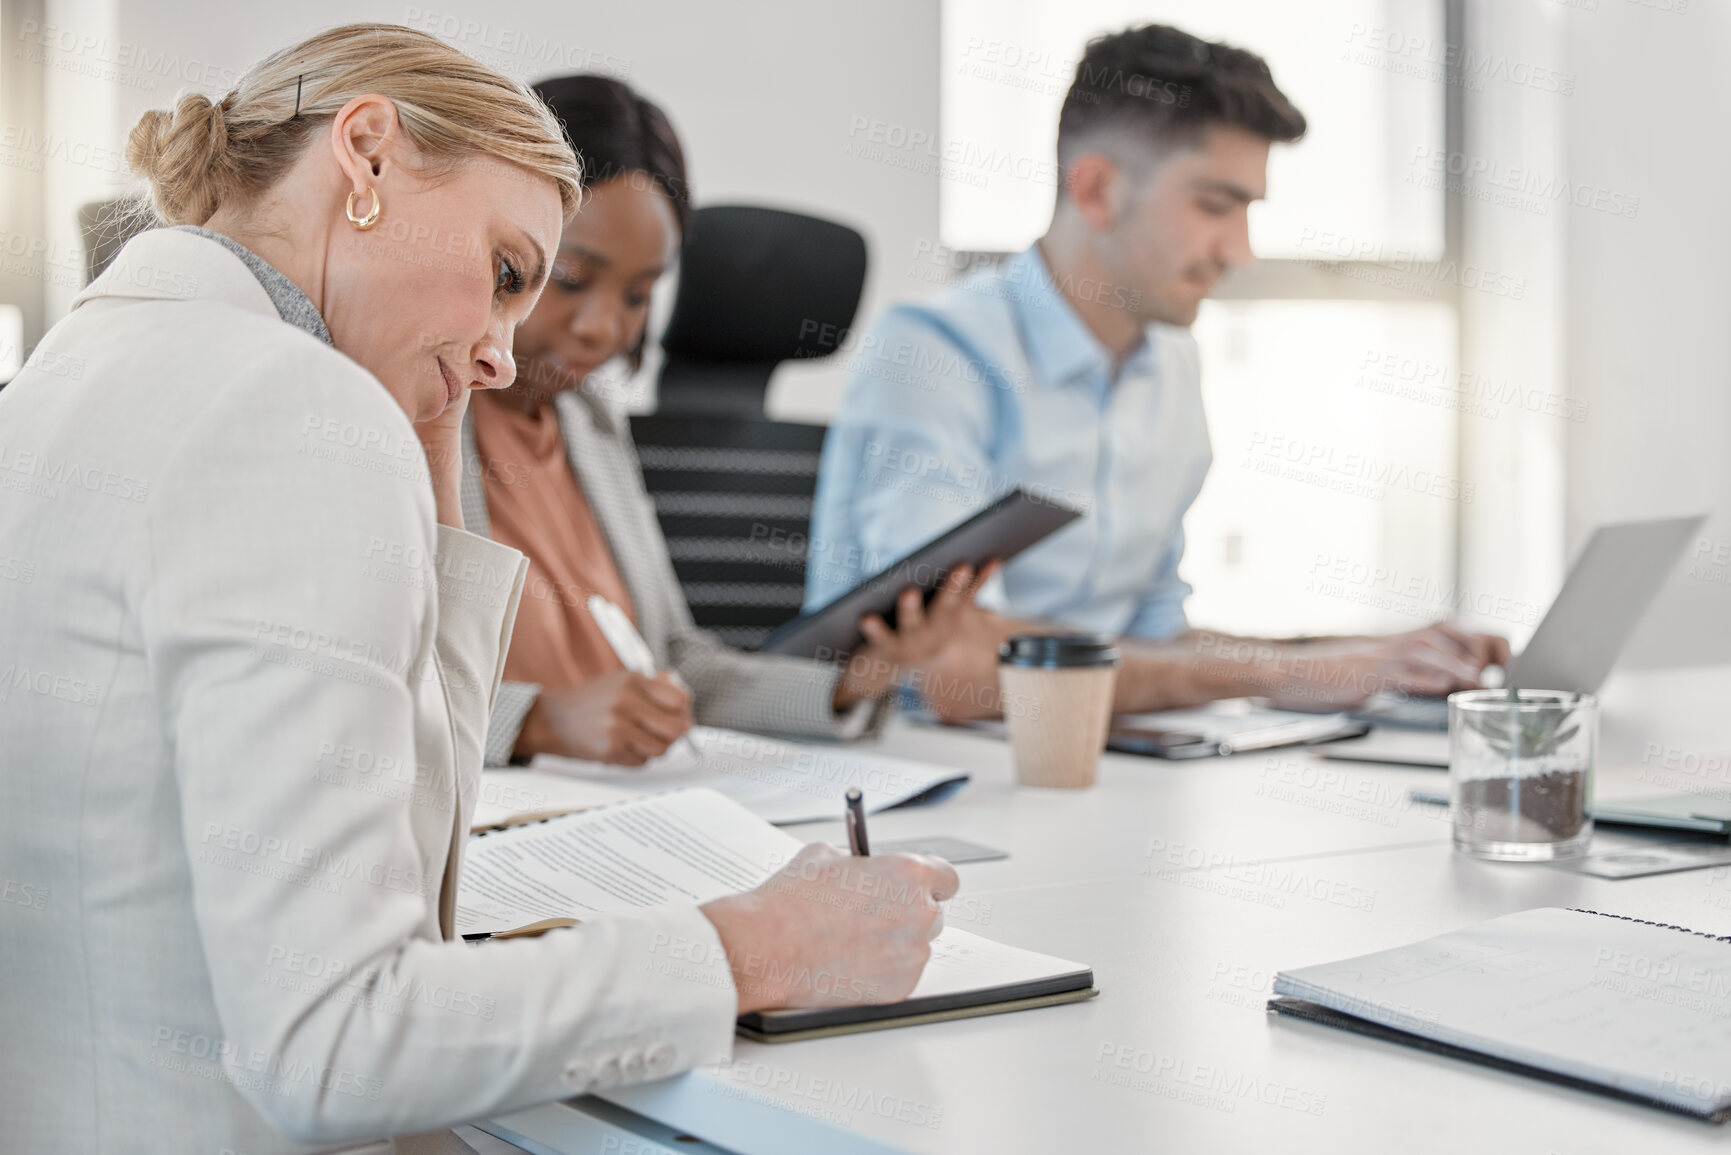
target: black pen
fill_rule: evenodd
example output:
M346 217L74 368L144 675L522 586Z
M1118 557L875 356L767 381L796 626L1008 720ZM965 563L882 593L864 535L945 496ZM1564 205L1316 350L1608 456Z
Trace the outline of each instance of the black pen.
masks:
M849 788L845 794L846 806L844 817L847 830L851 854L855 856L869 856L870 852L866 824L866 817L862 793L858 788Z

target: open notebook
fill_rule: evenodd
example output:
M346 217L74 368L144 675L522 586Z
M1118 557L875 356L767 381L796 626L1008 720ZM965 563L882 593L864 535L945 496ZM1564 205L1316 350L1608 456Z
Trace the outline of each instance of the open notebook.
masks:
M695 904L756 887L795 856L804 844L750 813L742 805L710 789L696 788L639 798L473 837L466 850L455 914L456 930L471 940L533 927L550 929L608 913L673 904ZM744 1016L739 1029L752 1037L776 1042L1081 1000L1094 994L1092 972L1084 965L998 943L949 927L934 941L931 959L909 999L890 1005L871 1004L869 991L860 991L860 1001L820 1010L776 1011Z
M1731 940L1676 927L1584 910L1545 908L1516 913L1400 948L1277 974L1269 1009L1716 1122L1731 1118Z

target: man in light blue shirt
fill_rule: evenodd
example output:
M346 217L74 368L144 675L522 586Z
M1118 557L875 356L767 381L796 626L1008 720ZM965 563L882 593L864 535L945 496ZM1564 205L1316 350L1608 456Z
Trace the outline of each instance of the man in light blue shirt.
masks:
M851 385L826 439L808 557L806 607L822 605L1018 485L1086 514L1009 562L995 596L1003 616L984 622L932 671L948 688L925 696L939 713L962 718L995 712L996 643L1011 631L1060 627L1119 636L1125 652L1115 706L1122 711L1182 706L1227 696L1261 694L1299 705L1344 707L1388 687L1435 694L1476 685L1482 667L1507 660L1506 642L1440 625L1389 639L1339 638L1296 643L1237 638L1191 629L1184 612L1182 518L1199 492L1211 460L1192 325L1202 301L1229 267L1250 262L1247 207L1264 195L1269 147L1302 136L1306 125L1258 56L1152 24L1098 39L1089 44L1061 112L1057 150L1062 179L1051 224L1037 244L930 301L891 309L855 346Z
M1181 519L1202 485L1211 457L1201 400L1196 345L1187 329L1156 323L1119 364L1067 303L1035 247L975 276L933 304L894 307L856 348L854 384L826 442L807 576L807 604L827 602L1019 484L1044 498L1078 508L1086 515L1019 556L1005 570L1003 602L1018 617L1043 619L1090 631L1166 640L1186 630L1183 600L1191 590L1176 573L1183 546Z

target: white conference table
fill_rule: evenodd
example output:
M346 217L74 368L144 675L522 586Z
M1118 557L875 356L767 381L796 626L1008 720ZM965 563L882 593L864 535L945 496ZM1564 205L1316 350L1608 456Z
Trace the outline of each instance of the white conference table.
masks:
M1009 859L959 865L965 902L952 903L951 925L1093 966L1100 996L1081 1004L792 1044L737 1042L732 1065L515 1113L482 1125L526 1150L544 1153L726 1151L764 1155L865 1152L1247 1151L1638 1152L1731 1151L1731 1130L1265 1012L1274 972L1386 948L1529 907L1578 906L1731 934L1731 870L1718 868L1610 882L1541 865L1481 863L1452 853L1445 811L1407 801L1409 786L1447 789L1443 771L1325 762L1309 752L1281 751L1180 763L1108 754L1095 787L1081 792L1016 788L1007 744L986 735L900 724L886 736L883 751L966 767L974 780L949 802L872 816L873 840L949 834L1008 850ZM1598 773L1600 797L1661 793L1639 779L1642 767L1611 757ZM845 843L840 822L790 827L798 837ZM1672 839L1600 830L1596 849ZM1639 749L1627 725L1613 735Z

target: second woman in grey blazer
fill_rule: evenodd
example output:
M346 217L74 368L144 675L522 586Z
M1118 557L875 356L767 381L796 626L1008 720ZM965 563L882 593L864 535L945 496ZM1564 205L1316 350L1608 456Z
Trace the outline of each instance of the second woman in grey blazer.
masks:
M515 648L493 713L487 747L489 765L544 752L633 765L660 754L693 723L783 734L848 739L876 730L888 716L892 686L942 650L972 618L975 575L965 572L922 613L917 599L899 612L896 632L877 620L866 623L868 643L843 666L738 651L695 626L671 562L622 408L594 386L593 370L619 356L636 366L642 357L651 288L675 256L691 208L682 151L665 114L622 82L586 74L541 82L535 90L551 106L584 165L585 205L565 229L546 294L516 336L519 382L493 402L558 422L565 461L534 464L493 458L477 440L475 423L489 413L473 413L464 430L463 506L467 525L489 533L489 491L515 501L509 485L577 485L580 517L592 515L640 631L661 668L678 674L651 679L615 669L578 680L567 666L553 675L561 686L512 679L531 666ZM548 572L537 578L536 542L495 534L530 555L532 576L516 647L538 647L530 622L537 583L573 608L541 617L550 630L585 630L587 588L568 590ZM568 540L555 540L547 550L570 555Z

